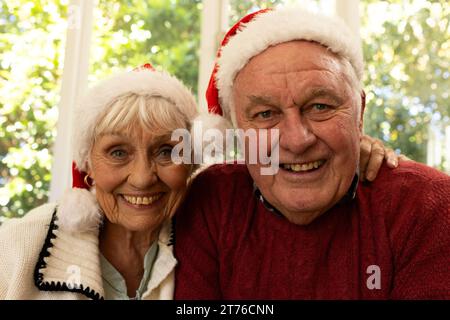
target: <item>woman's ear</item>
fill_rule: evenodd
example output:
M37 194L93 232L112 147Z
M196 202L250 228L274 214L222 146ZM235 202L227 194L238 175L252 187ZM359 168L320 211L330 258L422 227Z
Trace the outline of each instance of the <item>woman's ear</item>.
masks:
M91 162L92 161L86 160L85 164L86 170L87 175L92 179L93 179L93 174Z
M93 174L92 168L88 159L85 163L86 171L86 175L84 179L85 184L90 188L92 188L95 184L95 180Z

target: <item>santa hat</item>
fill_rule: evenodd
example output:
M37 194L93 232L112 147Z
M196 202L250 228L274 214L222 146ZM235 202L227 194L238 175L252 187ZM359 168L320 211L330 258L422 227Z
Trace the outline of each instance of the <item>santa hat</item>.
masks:
M111 106L113 101L123 95L133 93L139 95L162 97L170 101L193 122L200 121L207 127L209 123L217 124L220 120L217 115L201 114L197 111L195 99L191 92L176 78L163 71L157 71L150 64L146 64L129 72L123 72L103 81L90 90L74 111L74 122L72 133L73 162L72 169L72 188L64 194L58 205L58 224L60 228L70 232L82 232L97 229L101 223L102 215L92 187L92 183L86 173L89 153L91 149L94 137L94 131L100 115L104 113Z
M233 83L237 74L249 61L253 57L261 53L270 46L295 40L307 40L319 43L338 55L347 59L353 68L360 81L362 77L363 65L363 58L361 46L355 36L341 19L311 12L301 7L286 7L272 10L266 9L252 13L244 17L231 28L225 36L217 55L217 60L207 90L206 95L209 111L223 115L236 126L235 111L231 102Z

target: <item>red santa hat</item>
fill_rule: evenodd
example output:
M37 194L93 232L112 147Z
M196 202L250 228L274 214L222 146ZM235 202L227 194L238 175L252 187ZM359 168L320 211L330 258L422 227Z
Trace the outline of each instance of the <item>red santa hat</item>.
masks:
M236 126L235 111L231 102L233 82L237 74L252 58L271 46L295 40L307 40L319 43L338 55L347 59L353 68L360 81L362 77L363 67L363 59L362 50L358 40L344 22L336 17L332 17L312 12L300 7L285 7L274 9L265 9L247 15L234 25L226 34L217 55L217 60L207 89L206 96L209 110L224 116Z
M198 112L194 96L178 79L165 72L155 70L150 64L146 64L141 67L137 68L132 71L120 73L102 82L91 89L74 111L74 117L72 135L73 160L72 171L72 188L65 193L59 202L57 214L59 227L70 232L81 232L98 229L102 218L102 214L95 196L91 181L86 172L89 154L92 147L95 127L100 117L115 99L125 94L134 93L139 95L163 97L170 101L192 121L201 121L207 126L211 123L216 126L221 121L217 115L202 114Z

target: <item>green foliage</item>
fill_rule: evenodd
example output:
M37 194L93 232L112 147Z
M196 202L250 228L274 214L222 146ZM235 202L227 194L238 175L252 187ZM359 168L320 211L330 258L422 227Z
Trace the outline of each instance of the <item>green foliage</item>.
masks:
M65 29L66 22L65 18L66 6L50 1L9 1L0 3L0 170L0 214L9 217L20 216L32 208L46 201L50 182L51 153L50 149L54 140L57 115L58 94L64 53Z
M448 101L450 82L449 62L450 54L449 24L450 8L447 1L399 1L361 1L362 17L361 31L366 62L365 88L367 95L367 104L365 116L365 129L367 134L379 138L391 147L400 149L402 153L417 161L426 162L428 132L430 125L442 134L445 126L450 125L450 107ZM443 162L438 167L443 169Z
M93 81L114 72L118 68L122 69L126 68L131 69L148 62L177 76L196 93L197 91L200 38L201 0L153 0L149 1L135 0L114 1L100 0L95 10L93 44L91 59L92 63L90 73Z

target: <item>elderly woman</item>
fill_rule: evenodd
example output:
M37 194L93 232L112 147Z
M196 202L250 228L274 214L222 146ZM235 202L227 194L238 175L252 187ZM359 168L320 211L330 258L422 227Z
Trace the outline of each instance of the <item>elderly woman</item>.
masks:
M48 204L35 209L22 218L9 221L2 226L0 233L0 299L171 299L173 294L173 272L176 262L172 252L173 238L170 219L178 204L182 199L194 167L189 164L174 164L171 160L171 150L178 141L171 141L171 132L178 128L190 129L191 123L198 114L194 98L188 89L176 79L165 73L156 71L149 64L136 70L120 74L103 82L91 90L75 112L73 136L74 156L73 181L74 188L67 193L58 205Z
M172 299L174 288L174 268L177 262L172 252L173 239L171 217L182 200L195 165L186 163L176 164L171 159L172 148L180 141L171 141L172 130L183 128L189 130L194 119L207 119L223 129L222 120L208 117L199 117L193 96L181 82L165 73L156 71L148 64L136 70L120 74L99 84L91 90L75 112L72 137L74 150L73 187L58 204L49 204L36 208L21 219L14 219L5 223L0 230L0 299ZM366 137L366 142L369 147L364 161L366 165L377 170L383 159L375 151L370 158L370 148L375 149L377 143Z

